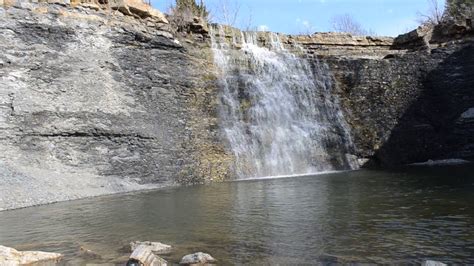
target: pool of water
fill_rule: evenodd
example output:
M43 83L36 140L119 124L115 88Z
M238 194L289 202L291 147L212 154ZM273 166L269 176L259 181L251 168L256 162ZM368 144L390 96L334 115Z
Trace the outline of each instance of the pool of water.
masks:
M4 212L0 212L0 244L24 250L42 250L65 253L67 264L104 263L123 263L128 255L127 245L130 241L141 240L158 241L172 245L174 249L172 253L163 257L176 264L183 255L198 251L208 252L223 264L281 264L316 263L337 257L339 261L369 263L417 263L429 258L447 263L474 263L474 166L457 167L416 167L394 172L378 171L359 171L310 176L233 182L103 197ZM100 257L83 256L79 250L81 246L97 253Z

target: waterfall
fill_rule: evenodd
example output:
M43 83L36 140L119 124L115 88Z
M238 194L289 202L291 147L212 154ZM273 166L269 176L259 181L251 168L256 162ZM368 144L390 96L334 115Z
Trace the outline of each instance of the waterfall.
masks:
M239 178L306 174L351 168L351 162L346 155L351 151L352 143L347 126L335 96L331 92L333 88L332 79L327 69L315 60L308 60L287 50L276 33L241 32L215 25L211 31L214 60L219 71L220 97L220 121L223 132L235 157L235 170ZM267 34L265 45L259 42L260 34Z

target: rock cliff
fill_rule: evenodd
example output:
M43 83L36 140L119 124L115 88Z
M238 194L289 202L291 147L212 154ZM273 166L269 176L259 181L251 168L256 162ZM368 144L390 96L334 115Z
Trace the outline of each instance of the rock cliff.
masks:
M218 106L219 90L208 37L204 26L195 20L186 35L176 35L165 17L158 11L134 1L88 2L84 1L36 3L25 1L0 0L0 121L0 210L104 194L174 185L226 180L232 178L232 158L219 129ZM441 25L434 29L422 28L397 38L351 36L346 34L320 33L308 36L280 36L283 43L299 55L327 66L332 73L335 94L339 98L355 144L354 155L369 165L392 166L440 158L474 158L474 90L474 48L472 24L456 21L449 25ZM262 32L259 40L265 45L269 36Z
M331 56L317 56L329 65L336 81L338 93L345 111L345 116L351 127L356 146L356 156L370 160L368 166L395 166L434 159L457 158L471 159L474 157L472 132L474 128L471 121L462 117L470 117L467 113L474 105L474 81L472 77L474 70L474 38L472 27L458 26L445 30L449 26L443 24L433 28L420 28L407 34L395 38L392 45L377 57Z
M0 9L0 135L0 209L12 208L89 196L185 183L186 184L222 180L226 178L230 160L217 133L217 89L210 50L206 43L197 44L190 38L181 43L173 37L166 21L147 16L144 20L117 11L101 10L81 5L75 6L58 4L31 3L20 1Z

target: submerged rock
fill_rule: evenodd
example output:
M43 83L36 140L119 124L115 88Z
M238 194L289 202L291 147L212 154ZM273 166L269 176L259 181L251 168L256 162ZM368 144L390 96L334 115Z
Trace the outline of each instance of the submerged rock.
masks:
M154 254L153 253L150 247L146 245L138 245L134 250L130 257L129 261L127 262L127 266L166 266L168 262L160 257L159 257Z
M362 264L367 265L372 265L366 262L361 262L361 259L359 258L344 256L335 255L329 254L323 254L319 256L318 260L319 264L324 265L338 265L342 264L347 265L345 264L356 265Z
M423 262L422 265L423 266L445 266L448 265L441 262L429 260L427 260Z
M458 118L458 122L468 122L474 120L474 107L472 108L470 108L463 113L461 115L459 119Z
M54 253L34 251L18 251L15 249L3 246L0 246L0 265L10 266L17 265L40 265L44 266L55 265L62 259L63 255L58 253Z
M196 252L198 253L190 254L185 256L181 259L180 264L187 265L198 265L209 264L213 264L217 262L217 260L215 259L209 254L201 252Z
M149 248L153 253L158 254L166 254L170 252L172 248L170 245L168 245L158 242L154 242L146 241L144 242L136 241L130 243L131 250L133 251L140 246L144 246Z
M460 159L446 159L444 160L429 160L425 162L409 164L412 166L439 166L458 165L467 164L471 162L466 160Z
M101 259L102 257L101 255L83 246L81 246L79 252L80 250L80 254L79 256L83 258L90 259Z

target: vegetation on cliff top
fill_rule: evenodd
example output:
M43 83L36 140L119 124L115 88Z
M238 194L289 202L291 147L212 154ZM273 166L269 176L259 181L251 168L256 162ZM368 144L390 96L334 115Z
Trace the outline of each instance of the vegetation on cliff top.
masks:
M198 3L194 0L175 0L174 12L186 13L190 15L200 17L202 18L207 19L209 15L210 14L202 0Z
M461 17L471 16L472 18L474 11L474 0L447 0L446 6L449 15L454 18L457 19Z

